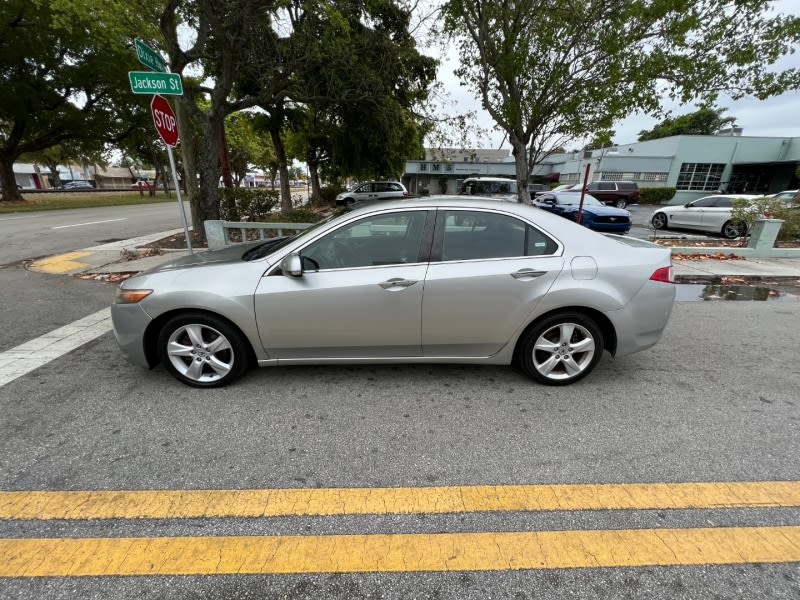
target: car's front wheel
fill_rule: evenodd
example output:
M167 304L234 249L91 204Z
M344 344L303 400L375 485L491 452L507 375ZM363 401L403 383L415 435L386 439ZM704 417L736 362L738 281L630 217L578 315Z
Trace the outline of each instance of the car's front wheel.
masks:
M654 228L658 230L665 229L667 228L667 216L663 213L655 213L652 218L651 222Z
M735 223L732 221L727 221L723 226L721 232L724 237L728 239L734 239L744 235L746 230L746 226L742 223Z
M218 317L202 313L187 313L173 318L165 324L158 337L157 348L160 359L169 373L185 384L196 387L217 387L226 385L244 373L248 364L248 353L241 335L230 323Z
M588 375L595 367L601 358L604 347L604 342L601 330L594 320L580 313L566 312L553 315L536 324L525 332L520 342L518 358L520 367L529 377L541 383L549 385L566 385L577 381Z
M627 205L627 201L623 198L618 198L615 203L615 207L621 209L625 209Z

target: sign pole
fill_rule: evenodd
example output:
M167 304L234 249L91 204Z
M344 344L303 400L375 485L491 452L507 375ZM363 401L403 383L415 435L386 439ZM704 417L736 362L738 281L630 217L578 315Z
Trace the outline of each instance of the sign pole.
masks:
M160 54L148 46L141 39L135 39L135 46L139 62L157 73L129 71L129 78L132 91L136 94L152 94L151 110L157 131L166 145L179 209L183 225L186 243L189 255L193 254L189 229L182 198L178 176L172 148L176 146L179 138L176 118L169 104L160 94L183 95L182 79L179 74L172 74Z
M193 254L189 229L181 194L180 186L178 178L176 166L173 153L171 146L167 145L167 151L170 163L173 179L175 186L179 211L182 219L186 242L189 255Z

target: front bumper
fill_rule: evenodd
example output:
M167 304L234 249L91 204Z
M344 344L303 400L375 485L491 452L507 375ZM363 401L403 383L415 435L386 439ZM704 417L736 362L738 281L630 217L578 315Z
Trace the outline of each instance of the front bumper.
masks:
M137 365L147 368L152 367L147 358L145 350L145 333L152 319L143 309L140 304L112 304L111 309L111 315L114 335L121 350L128 360Z

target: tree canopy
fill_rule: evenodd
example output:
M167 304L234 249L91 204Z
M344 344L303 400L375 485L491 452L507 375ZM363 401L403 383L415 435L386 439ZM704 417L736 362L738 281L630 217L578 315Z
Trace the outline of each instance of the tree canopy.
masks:
M470 87L498 126L506 132L514 154L521 201L528 201L527 179L532 166L553 147L571 138L610 128L615 120L636 112L658 114L663 96L685 103L698 99L710 104L723 92L735 99L749 94L762 99L800 86L798 70L775 71L773 66L780 57L793 51L800 38L800 18L773 14L768 0L738 0L732 8L728 0L562 0L447 0L444 5L444 31L457 42L461 64L456 72L465 86Z
M127 70L136 68L136 58L132 48L133 36L147 34L156 22L155 0L133 3L116 0L4 0L0 5L0 72L3 83L0 87L0 181L4 200L19 200L13 176L13 163L23 154L36 153L61 144L70 145L79 155L99 154L106 144L119 140L130 130L125 108L135 101L127 82Z
M639 132L638 142L677 135L711 135L729 125L733 125L736 121L735 117L722 115L728 109L722 108L702 107L694 112L679 116L666 118L649 130L643 130Z

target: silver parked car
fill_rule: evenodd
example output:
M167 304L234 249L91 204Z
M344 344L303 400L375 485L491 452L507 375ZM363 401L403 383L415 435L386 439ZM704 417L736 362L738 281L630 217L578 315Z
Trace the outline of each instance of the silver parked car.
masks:
M225 385L244 373L249 365L268 366L329 363L445 363L516 364L530 377L543 384L560 385L576 382L595 368L604 350L619 357L656 345L669 319L675 294L669 249L645 241L598 234L556 215L529 206L455 196L436 197L374 204L328 218L292 237L195 254L131 278L120 285L112 311L114 333L124 353L136 364L150 368L160 362L183 383L200 387Z
M683 205L669 206L658 209L651 217L651 223L655 229L679 229L696 230L721 235L729 239L734 239L746 234L746 225L732 220L733 202L738 199L749 200L761 197L756 195L713 195L697 199Z

